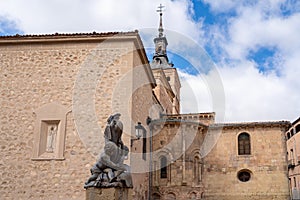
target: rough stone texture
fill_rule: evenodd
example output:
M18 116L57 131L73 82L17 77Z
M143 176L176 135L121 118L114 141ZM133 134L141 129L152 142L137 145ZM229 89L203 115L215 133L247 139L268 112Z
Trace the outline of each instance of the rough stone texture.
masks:
M290 191L292 198L296 199L300 199L300 133L299 135L300 129L300 118L297 119L297 120L293 122L291 127L290 128L286 133L287 145L287 149L288 169L289 183L290 187Z
M86 200L130 200L132 199L128 188L88 188L86 191Z
M179 114L180 112L180 91L181 85L176 68L167 68L163 69L159 68L154 68L156 69L152 69L153 74L157 84L157 86L154 91L156 96L164 109L164 113L167 114Z
M178 75L177 70L176 68L167 68L163 70L165 74L165 76L169 79L169 83L175 96L173 99L173 109L172 114L179 114L180 112L180 91L181 85L180 80Z
M153 182L152 193L153 197L185 199L200 199L202 198L211 200L224 199L276 199L285 200L289 199L289 192L287 175L286 148L284 133L289 125L289 122L282 122L236 123L220 125L209 122L210 126L198 124L192 122L199 122L199 115L168 115L162 120L156 121L153 141L154 155L154 169L156 170L152 175ZM238 155L237 139L239 134L245 132L250 133L251 143L251 155ZM165 156L168 160L167 173L167 178L160 178L160 160L161 156ZM242 182L238 180L237 173L244 169L251 171L251 179L247 182ZM213 144L216 142L205 155L201 146ZM196 167L200 168L200 179L194 176L199 176L195 172Z
M133 108L127 104L125 109L119 102L124 94L131 96L133 92L134 79L128 80L122 93L113 94L115 88L122 76L133 69L135 64L133 57L135 49L143 49L137 33L130 33L114 37L104 42L106 36L96 35L72 36L49 36L0 39L0 92L1 96L0 133L1 159L0 163L1 175L0 199L84 199L85 195L83 184L90 175L89 171L95 161L104 141L103 132L107 117L115 111L121 112L126 128L124 132L123 140L126 145L130 146L130 136L134 130L132 124L137 124L132 119L145 122L148 112L139 116L131 116L131 109L129 119L124 110ZM72 110L66 117L65 140L63 156L63 160L32 160L33 148L36 143L34 135L36 117L33 112L37 109L52 102L54 102ZM138 180L134 180L136 184L146 186L134 188L135 193L145 195L145 189L147 185L146 177L144 173ZM145 52L139 51L138 58L134 58L145 64ZM142 100L146 105L151 105L153 97ZM92 106L88 106L87 103L93 102ZM132 103L139 102L136 98ZM153 89L148 86L148 91Z
M153 185L152 194L162 197L162 199L174 198L179 199L200 199L204 189L202 181L202 174L203 162L200 155L200 147L203 142L206 126L184 121L156 121L154 127L153 150L153 167L155 170L152 175ZM160 160L162 156L166 157L168 162L167 171L167 178L161 178L161 165Z
M3 171L1 178L2 182L1 189L1 199L62 199L65 197L72 199L79 199L83 197L82 180L85 180L90 167L90 163L94 162L93 157L87 153L82 143L77 136L71 113L67 115L66 142L64 155L65 161L35 161L31 160L33 149L35 143L33 134L35 118L33 111L45 104L55 101L67 107L72 105L72 89L76 72L81 62L87 54L87 50L68 46L59 50L59 46L45 45L32 45L21 45L1 47L1 92L2 100L1 125L1 142L2 149L1 154L2 160L1 171Z
M158 85L155 89L155 81L147 60L143 47L137 33L112 36L94 34L90 35L24 37L0 38L0 92L1 96L0 133L0 162L1 176L0 199L85 199L84 183L90 175L89 170L95 162L97 155L103 146L103 132L108 115L120 111L124 129L123 142L131 148L131 154L126 163L132 166L134 188L129 197L136 199L147 199L149 190L149 182L153 182L152 195L164 199L230 199L274 199L287 200L289 195L287 174L286 151L284 133L289 123L238 123L223 125L214 124L214 113L182 114L177 113L180 107L178 96L180 83L176 83L177 75L174 70L166 71L153 70ZM37 143L34 136L37 117L33 112L52 102L72 110L66 114L65 140L63 147L63 157L56 160L51 157L46 160L33 159L33 149ZM237 155L237 136L245 131L251 135L251 155L243 156ZM146 158L143 157L143 139L136 140L134 128L140 121L147 131L146 140ZM153 119L153 162L150 161L150 130L146 123L147 115ZM160 159L164 155L170 163L167 167L168 178L160 178ZM240 182L237 178L237 172L242 169L251 170L252 176L249 182ZM149 163L154 168L151 179L149 180ZM220 126L220 137L212 130L218 130ZM159 119L160 112L168 113ZM166 76L172 76L169 83ZM153 90L157 96L153 95Z
M217 143L210 153L204 159L203 181L205 189L204 195L205 199L264 199L280 199L284 200L289 199L289 194L287 174L286 154L285 150L286 147L284 135L284 131L287 127L288 123L277 124L267 123L248 124L232 124L223 127L220 137L217 141ZM238 155L238 135L246 131L250 135L251 143L251 155ZM251 179L247 182L238 181L237 174L242 168L251 171Z
M160 102L164 110L163 110L165 114L175 114L177 113L173 113L173 101L175 97L175 95L171 87L163 70L159 68L158 69L154 69L152 70L157 84L157 86L154 91L156 96Z

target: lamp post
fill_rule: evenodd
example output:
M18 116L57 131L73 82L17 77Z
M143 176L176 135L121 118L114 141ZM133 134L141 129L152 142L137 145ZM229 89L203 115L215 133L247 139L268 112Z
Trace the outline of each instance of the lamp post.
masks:
M152 144L153 137L152 139L153 132L152 127L153 129L151 122L152 124L152 119L148 116L146 120L146 122L149 128L150 134L149 139L150 139L149 143L150 147L149 149L150 153L149 164L149 188L148 199L151 200L152 198L151 199L152 191L152 153L153 149Z
M152 123L152 119L148 116L146 120L146 123L149 128L150 133L149 138L149 147L150 155L149 162L149 186L148 195L148 199L151 200L152 186L152 149L153 151L152 142ZM135 127L135 134L136 138L132 138L131 141L131 148L133 145L133 141L138 140L143 136L143 139L147 140L146 139L146 130L139 121ZM143 155L146 155L144 152L143 153ZM143 146L143 150L147 151L145 150ZM145 144L143 143L143 145L147 145Z

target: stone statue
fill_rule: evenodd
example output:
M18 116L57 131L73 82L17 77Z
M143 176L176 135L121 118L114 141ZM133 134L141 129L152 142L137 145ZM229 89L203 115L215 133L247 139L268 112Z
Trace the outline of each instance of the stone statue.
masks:
M51 126L47 136L47 146L46 151L49 152L53 152L54 150L54 146L57 130L57 126Z
M104 133L105 141L105 145L103 151L95 165L90 170L92 175L86 182L84 186L85 188L92 187L125 187L132 188L132 180L129 166L123 163L127 158L129 151L128 147L124 145L121 139L122 134L123 130L123 124L119 119L121 114L117 113L117 114L110 116L107 121L107 125Z
M109 141L113 142L119 147L123 149L123 143L121 139L122 134L123 130L123 125L121 121L118 119L120 119L120 115L119 113L112 115L107 119L107 126L106 126L104 134L106 144Z

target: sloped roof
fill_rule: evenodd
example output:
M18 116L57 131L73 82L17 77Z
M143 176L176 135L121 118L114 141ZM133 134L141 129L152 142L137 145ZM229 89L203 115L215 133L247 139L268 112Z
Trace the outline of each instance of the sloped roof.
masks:
M10 39L29 38L55 38L74 37L91 37L95 36L100 37L98 36L104 37L118 35L134 35L138 34L138 31L136 29L135 31L123 32L103 32L99 33L99 32L83 33L62 33L44 34L31 34L19 35L21 34L10 35L0 36L0 39Z

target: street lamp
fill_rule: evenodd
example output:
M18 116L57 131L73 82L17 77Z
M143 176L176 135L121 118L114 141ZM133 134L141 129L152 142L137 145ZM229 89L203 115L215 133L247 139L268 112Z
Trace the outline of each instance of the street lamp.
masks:
M146 131L146 129L142 126L141 122L137 122L139 123L135 126L135 134L136 138L132 138L131 141L131 148L133 145L133 141L138 140L143 136Z
M137 139L140 139L142 136L145 130L145 129L141 124L141 122L138 122L138 125L135 126L135 131Z

